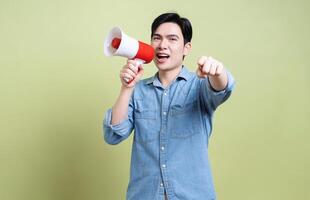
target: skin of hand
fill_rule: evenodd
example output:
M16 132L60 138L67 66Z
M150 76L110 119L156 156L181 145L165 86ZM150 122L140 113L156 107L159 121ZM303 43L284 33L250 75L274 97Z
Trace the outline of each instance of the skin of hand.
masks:
M197 68L196 73L199 78L206 78L208 77L211 84L212 88L218 91L224 90L227 85L228 80L226 71L222 63L211 57L203 56L199 58L197 63L198 67Z
M134 60L127 60L127 62L120 71L120 80L122 84L123 87L129 88L133 88L138 81L139 81L142 76L144 72L143 66L138 64L139 63Z

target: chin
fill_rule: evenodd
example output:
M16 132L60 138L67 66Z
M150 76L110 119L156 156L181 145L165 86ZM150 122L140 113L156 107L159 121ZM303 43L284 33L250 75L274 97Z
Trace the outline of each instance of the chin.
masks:
M165 64L159 64L157 63L156 65L158 69L163 71L167 70L171 68L169 65Z
M175 63L174 64L168 61L168 62L163 63L159 63L155 61L154 62L155 64L158 69L158 70L165 71L169 71L177 68L181 65L179 65ZM182 66L182 63L181 64Z
M162 63L154 62L157 67L161 69L162 68L166 68L167 64L166 63Z

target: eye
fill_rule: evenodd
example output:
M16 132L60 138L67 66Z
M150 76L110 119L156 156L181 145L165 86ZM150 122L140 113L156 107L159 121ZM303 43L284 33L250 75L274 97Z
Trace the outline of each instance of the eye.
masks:
M177 41L177 38L173 37L168 39L171 41Z
M151 39L155 41L161 40L160 39L160 37L156 36L155 36Z

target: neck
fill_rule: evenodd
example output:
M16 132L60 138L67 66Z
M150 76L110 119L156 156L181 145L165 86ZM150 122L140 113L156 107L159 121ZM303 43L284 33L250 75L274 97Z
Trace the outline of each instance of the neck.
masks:
M158 71L159 79L164 88L165 88L169 85L170 85L171 82L174 81L182 69L182 64L180 67L173 69L165 71L160 70Z

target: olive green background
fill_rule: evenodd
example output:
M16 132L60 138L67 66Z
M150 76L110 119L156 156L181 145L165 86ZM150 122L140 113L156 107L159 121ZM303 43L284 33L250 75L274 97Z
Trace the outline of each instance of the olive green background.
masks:
M194 72L198 56L209 55L223 62L233 74L236 80L235 91L229 100L219 108L215 116L213 133L209 151L216 190L219 200L275 200L310 199L310 144L309 105L310 97L309 82L310 22L310 1L302 0L211 1L207 0L195 1L138 1L70 0L66 1L26 0L15 1L1 0L0 5L0 168L0 200L117 200L124 199L128 181L132 136L121 144L113 146L104 143L102 135L102 122L104 113L113 103L117 97L120 86L118 72L127 59L119 57L108 58L103 55L103 41L108 32L113 26L118 25L129 35L146 42L150 42L150 25L155 17L164 12L175 11L191 20L193 27L192 53L185 59L185 64ZM145 66L145 78L157 72L153 63Z

